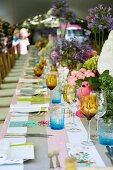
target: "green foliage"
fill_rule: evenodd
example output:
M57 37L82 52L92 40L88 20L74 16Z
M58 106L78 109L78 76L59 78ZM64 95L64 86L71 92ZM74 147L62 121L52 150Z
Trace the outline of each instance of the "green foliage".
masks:
M100 89L102 90L109 91L113 91L113 77L109 75L109 70L105 70L99 77Z
M104 119L108 120L109 119L113 119L113 77L109 75L109 70L104 71L100 76L99 79L100 85L100 89L104 90L106 93L107 108L106 114L104 115Z

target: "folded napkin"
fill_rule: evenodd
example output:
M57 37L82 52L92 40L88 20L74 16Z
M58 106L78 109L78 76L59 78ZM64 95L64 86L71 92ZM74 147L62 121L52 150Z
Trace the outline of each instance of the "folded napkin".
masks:
M1 139L0 144L0 165L7 164L5 165L16 164L21 164L25 161L23 160L34 159L34 145L31 143L25 143L15 144L11 144L6 140L8 139Z
M16 95L20 95L31 96L35 94L35 90L32 88L22 88L20 89L16 89Z
M39 79L24 79L20 78L19 81L21 83L38 83L43 80Z
M14 164L19 164L23 163L23 162L22 158L21 160L17 159L11 160L7 157L9 157L10 149L10 143L5 139L1 139L0 142L0 165L7 164L5 165Z
M26 112L24 113L29 112L27 113L40 111L46 111L44 112L48 111L49 103L43 104L32 104L26 103L25 105L21 105L20 102L18 105L18 103L14 105L11 105L10 108L10 112L18 112L22 113Z
M16 89L16 95L22 95L27 96L38 95L42 95L47 94L47 88L34 89L31 87L25 87L27 88Z

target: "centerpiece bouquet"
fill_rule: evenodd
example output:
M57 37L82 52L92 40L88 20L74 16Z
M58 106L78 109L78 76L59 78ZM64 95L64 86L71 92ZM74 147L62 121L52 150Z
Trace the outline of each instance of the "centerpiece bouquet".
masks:
M88 27L92 32L94 34L95 44L97 50L100 54L101 49L106 38L106 33L112 30L113 28L113 18L111 14L111 8L109 7L107 7L101 4L98 4L98 6L90 9L88 10L89 14L87 17Z
M91 70L87 70L83 68L82 68L78 71L73 71L71 72L71 76L68 77L68 83L75 86L75 87L79 89L77 95L81 98L83 94L83 96L87 95L92 91L101 91L101 90L105 92L106 96L107 106L106 115L105 113L104 117L106 120L110 118L111 119L113 119L113 104L112 106L113 100L113 77L109 74L109 70L105 70L100 76L98 73L98 76L93 72Z
M93 57L92 53L92 49L90 45L86 44L80 44L74 39L71 40L73 41L69 41L63 38L61 38L56 41L55 46L55 47L51 50L56 52L56 55L54 55L54 63L60 62L59 63L62 65L67 67L71 70L75 69L78 70L80 69L85 61L90 58Z
M67 1L68 0L54 0L52 7L52 15L59 19L60 26L61 36L62 37L66 36L65 35L66 28L68 23L75 23L77 17L76 14L71 8ZM66 25L65 26L65 29L62 33L62 24Z

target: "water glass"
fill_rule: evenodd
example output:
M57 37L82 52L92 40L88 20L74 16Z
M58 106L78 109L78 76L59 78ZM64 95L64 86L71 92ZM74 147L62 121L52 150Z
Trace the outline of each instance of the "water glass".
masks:
M99 143L103 145L113 145L113 120L109 119L108 120L100 119L99 124Z
M53 105L51 106L50 107L50 128L56 130L60 130L64 128L64 120L65 108L61 107L63 106L57 105Z
M62 103L61 102L61 91L59 87L60 86L56 86L53 90L50 91L50 95L51 103L56 104Z

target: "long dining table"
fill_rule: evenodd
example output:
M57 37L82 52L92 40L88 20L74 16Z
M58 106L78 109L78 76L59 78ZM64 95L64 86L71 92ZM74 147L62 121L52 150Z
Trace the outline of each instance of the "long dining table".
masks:
M65 113L65 128L61 130L54 130L50 128L50 115L49 111L50 103L50 97L48 88L43 88L42 81L43 83L43 76L38 78L34 76L33 71L34 64L37 58L37 50L32 46L29 53L26 57L26 59L22 73L18 83L11 103L10 108L5 121L2 129L0 133L0 141L5 147L4 143L9 144L9 148L12 146L21 146L21 145L25 146L31 144L34 148L34 157L31 159L29 159L29 154L26 150L26 156L28 153L28 159L24 159L23 161L17 162L2 163L1 160L0 166L0 170L47 170L51 169L58 170L58 169L65 170L65 160L68 156L72 156L76 157L78 169L85 167L101 167L103 168L108 167L112 167L112 164L106 153L107 151L105 146L100 144L96 141L93 146L85 146L80 143L87 138L86 123L86 119L81 119L75 115L75 129L70 132L68 124L71 118ZM37 95L24 95L24 90L22 94L22 89L26 89L30 92L31 89L34 89L38 91ZM58 158L60 163L60 167L61 168L57 167L56 158L56 151L58 154ZM92 133L94 133L95 124L93 119L91 126L93 130ZM52 159L54 168L50 168L51 164L51 157Z

